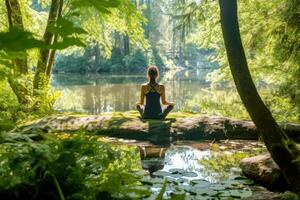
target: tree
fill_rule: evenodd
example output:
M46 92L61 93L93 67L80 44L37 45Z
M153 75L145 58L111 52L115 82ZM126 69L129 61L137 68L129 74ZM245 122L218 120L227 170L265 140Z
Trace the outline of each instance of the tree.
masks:
M146 42L143 37L143 32L141 25L143 19L140 13L136 10L134 5L130 0L122 1L118 0L114 1L104 0L98 3L93 0L80 1L78 0L53 0L45 1L46 9L49 8L47 19L39 28L38 34L31 26L36 23L26 15L30 12L33 17L40 14L36 9L25 1L15 0L5 0L5 3L0 1L0 8L5 7L7 18L7 28L1 28L0 47L0 65L1 69L6 68L7 74L3 75L8 81L13 91L18 99L19 104L26 107L39 109L43 106L49 107L47 100L50 89L49 85L51 77L56 51L66 49L71 46L86 46L82 41L89 43L94 40L98 44L102 44L105 50L110 50L109 44L106 43L109 39L97 39L100 38L105 38L109 32L105 33L107 29L103 24L110 24L112 30L118 30L129 39L124 39L124 48L129 55L129 41L133 43L140 42L146 46ZM96 20L100 21L99 26L102 30L99 35L98 29L93 26L95 16L99 17ZM37 66L35 71L30 70L33 66ZM38 52L33 56L32 50ZM95 62L99 63L99 56ZM4 14L0 13L1 17ZM92 37L95 36L96 40Z
M13 73L15 77L14 78L12 74L8 76L8 81L12 89L16 95L18 100L20 104L27 104L30 100L28 93L29 93L26 87L19 83L18 79L23 75L28 73L27 59L26 52L25 54L22 58L18 58L13 60ZM19 4L18 0L5 0L5 4L7 12L7 16L9 28L10 30L15 29L22 31L24 31L24 26L23 21L20 4Z
M49 82L50 77L52 69L54 57L55 55L55 49L40 49L40 54L35 75L33 84L34 88L34 92L35 94L39 93L37 91L41 90L46 86L43 86L43 84L47 85ZM48 19L45 32L43 38L44 42L48 45L51 45L57 42L57 40L58 34L56 34L52 33L49 29L54 26L61 17L62 14L63 0L52 0L49 12Z
M243 103L261 135L266 146L275 162L278 164L286 180L293 192L300 194L300 148L292 141L288 137L279 126L272 116L272 115L265 105L258 93L251 76L245 54L240 35L237 13L237 4L236 0L219 0L221 24L225 46L230 69L237 89Z

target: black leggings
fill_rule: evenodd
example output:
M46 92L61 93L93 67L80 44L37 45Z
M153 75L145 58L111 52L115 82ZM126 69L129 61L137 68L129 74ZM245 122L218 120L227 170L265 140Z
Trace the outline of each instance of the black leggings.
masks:
M159 114L155 117L149 117L144 115L144 110L140 105L136 105L138 106L136 107L140 114L143 119L165 119L165 118L171 111L174 107L173 105L168 105L167 108L164 109L162 113Z

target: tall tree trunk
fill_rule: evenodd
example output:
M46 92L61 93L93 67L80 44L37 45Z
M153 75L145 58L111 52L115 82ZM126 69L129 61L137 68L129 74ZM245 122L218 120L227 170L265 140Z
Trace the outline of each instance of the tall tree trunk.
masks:
M51 50L49 49L41 49L40 51L39 60L37 66L37 70L35 74L34 81L34 94L36 94L37 96L39 90L43 89L43 88L47 82L46 71L49 61L50 54ZM52 0L47 23L45 32L43 38L44 42L49 45L53 44L54 38L54 34L50 32L49 33L48 27L52 25L57 21L60 8L60 0Z
M124 41L124 55L129 55L130 53L130 44L128 35L125 35L123 39Z
M49 59L46 69L46 76L47 82L49 82L51 77L53 67L54 63L55 55L56 51L57 50L53 49L51 50L50 51ZM60 0L59 5L58 15L57 19L61 18L62 16L62 12L64 1L65 0ZM54 35L53 44L57 43L59 35L57 34Z
M237 4L236 0L219 0L222 30L228 59L231 71L239 94L243 103L261 135L272 157L280 168L286 180L293 192L300 194L300 150L295 143L291 141L278 125L265 105L259 95L254 84L249 70L240 35L237 13Z
M99 45L97 42L94 48L95 62L96 69L97 68L101 67L100 66L100 50Z
M8 20L9 24L9 28L17 28L21 30L24 30L24 27L22 15L20 5L18 1L19 0L5 0L6 7ZM18 59L14 60L15 69L15 73L26 74L28 73L27 57L26 57L22 59Z
M114 49L120 49L120 48L121 44L120 46L121 41L120 34L117 32L115 32L114 35Z
M176 23L174 19L172 19L172 48L173 58L176 58L177 51L175 50L177 50L176 47L177 42L176 37L177 39L176 30L176 26L175 22Z
M14 66L13 73L14 74L9 75L8 78L8 82L13 91L17 98L19 103L22 105L28 105L31 101L29 88L25 86L22 82L17 80L22 78L22 75L26 75L28 72L27 56L25 56L25 57L21 59L19 58L12 61ZM19 0L5 0L5 2L7 13L9 28L9 29L16 28L24 31L24 27L23 20L20 5L18 1Z
M147 24L143 24L143 27L145 31L145 38L148 39L150 38L150 29L151 13L151 4L150 0L147 0L143 1L143 4L146 3L146 12L145 10L146 14L145 12L146 20L147 18L148 22Z

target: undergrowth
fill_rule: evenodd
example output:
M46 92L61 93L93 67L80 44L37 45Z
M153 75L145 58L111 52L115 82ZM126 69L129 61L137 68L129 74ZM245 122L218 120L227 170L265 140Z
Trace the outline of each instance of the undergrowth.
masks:
M138 199L150 195L148 188L141 185L138 173L140 169L139 159L134 148L122 145L115 145L103 142L95 137L89 137L82 134L78 134L65 137L50 136L42 133L34 133L26 135L17 133L1 133L0 140L0 195L2 199L78 199Z

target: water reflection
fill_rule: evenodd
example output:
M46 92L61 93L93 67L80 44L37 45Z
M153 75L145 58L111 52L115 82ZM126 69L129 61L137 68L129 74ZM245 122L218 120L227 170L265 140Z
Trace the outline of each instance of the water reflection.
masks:
M70 111L75 111L86 112L92 114L97 114L102 112L119 111L126 111L135 109L135 103L139 100L140 85L148 80L142 75L89 75L67 74L58 74L53 77L52 85L62 91L62 94L54 107L59 110ZM167 91L166 91L168 99L176 102L176 106L175 110L185 110L187 100L193 98L197 94L201 94L203 88L208 87L208 83L205 80L206 75L210 70L197 70L195 71L183 71L174 73L164 74L161 77L161 83L165 84ZM199 111L198 108L194 108L193 111Z
M149 171L149 172L152 177L152 173L156 171L160 170L164 168L165 160L165 154L167 149L166 147L162 147L144 146L138 146L140 153L141 161L141 165L143 169Z
M263 144L258 142L240 141L231 142L225 141L221 141L218 143L212 144L207 141L202 142L198 142L176 145L170 144L167 146L140 145L138 146L141 158L141 165L143 169L148 171L151 177L168 177L174 179L182 178L188 180L202 179L214 183L226 180L230 177L239 176L240 174L239 162L242 157L252 156L260 154L266 150Z

